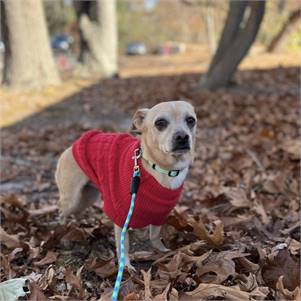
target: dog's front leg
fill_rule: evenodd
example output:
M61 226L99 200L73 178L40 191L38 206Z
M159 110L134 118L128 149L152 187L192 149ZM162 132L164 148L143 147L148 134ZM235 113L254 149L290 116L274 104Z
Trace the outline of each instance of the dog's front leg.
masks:
M150 241L152 246L157 249L163 252L167 252L171 250L167 248L166 248L162 242L160 236L161 230L161 226L158 226L150 225Z
M129 235L127 231L125 235L124 247L125 265L130 270L136 271L136 270L131 264L129 258ZM122 228L116 225L114 225L115 238L116 250L117 250L118 262L120 262L120 240Z

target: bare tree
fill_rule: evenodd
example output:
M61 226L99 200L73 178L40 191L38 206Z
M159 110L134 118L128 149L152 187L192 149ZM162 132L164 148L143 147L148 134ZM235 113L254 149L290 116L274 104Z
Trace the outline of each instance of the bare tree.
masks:
M200 88L213 89L225 86L229 83L240 62L248 52L253 42L254 42L264 15L265 9L265 1L239 1L231 0L229 10L222 34L219 42L218 47L212 60L207 74L202 77L200 84Z
M201 10L202 16L206 26L206 31L209 48L211 53L214 53L216 49L216 28L214 14L214 7L215 7L217 3L213 1L209 0L181 0L181 4L182 3L188 6L195 7Z
M294 29L300 20L301 14L301 8L299 8L291 12L288 18L280 30L276 35L271 41L267 48L268 53L269 52L273 52L280 48L283 45L286 38Z
M117 64L117 35L116 12L116 0L101 0L93 1L87 0L89 1L75 1L74 4L80 29L80 54L79 59L84 68L84 71L104 77L110 77L115 75L118 71Z
M16 0L5 0L1 2L1 12L2 34L4 39L5 49L5 54L3 74L3 82L13 87L28 88L38 88L53 84L57 84L60 82L59 77L51 51L50 46L43 8L41 0L28 0L24 1Z

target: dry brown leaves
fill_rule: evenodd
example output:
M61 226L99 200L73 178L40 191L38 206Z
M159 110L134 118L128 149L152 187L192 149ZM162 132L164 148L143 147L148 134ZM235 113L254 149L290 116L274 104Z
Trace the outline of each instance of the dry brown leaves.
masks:
M94 126L103 128L96 113L100 105L111 99L116 100L117 104L131 114L139 107L148 107L162 100L189 98L196 107L199 127L196 148L197 155L186 184L183 199L169 218L163 232L164 243L172 250L165 254L155 251L135 233L131 233L132 250L131 256L138 273L125 273L120 293L122 300L188 300L195 299L261 300L300 300L300 200L299 196L300 146L298 119L298 69L280 69L274 70L240 72L237 77L238 87L214 92L196 91L193 87L199 80L199 75L188 75L167 77L136 78L107 80L88 89L47 112L57 120L57 114L63 113L59 122L48 122L38 115L15 127L3 130L3 154L1 158L1 190L4 196L0 199L1 223L0 233L1 245L0 258L1 262L0 281L22 277L29 279L29 300L72 300L76 299L95 300L110 300L117 268L112 224L106 219L99 205L89 209L80 220L70 219L66 226L59 225L57 206L58 195L53 176L58 155L84 131ZM89 123L81 125L66 122L66 115L75 103L79 112L86 112ZM89 106L92 110L86 111L83 106ZM80 120L80 116L73 116L73 120Z
M264 300L268 293L268 289L264 287L262 288L257 288L253 291L249 292L242 291L238 286L227 287L227 286L212 284L200 284L194 291L188 292L183 294L181 300L196 300L212 298L216 299L221 298L228 300Z
M290 253L287 249L283 249L271 254L270 255L267 261L263 267L262 273L265 283L271 287L275 288L280 276L283 282L282 283L286 288L290 290L294 290L300 283L300 265L296 257L290 254Z
M300 286L296 287L293 291L286 289L283 283L283 276L280 276L276 284L276 289L277 287L276 294L276 298L279 300L293 300L300 301L301 299L301 293Z
M35 267L36 266L41 266L50 264L55 262L57 258L58 254L57 253L50 250L49 250L46 255L46 256L39 260L40 261L34 262Z

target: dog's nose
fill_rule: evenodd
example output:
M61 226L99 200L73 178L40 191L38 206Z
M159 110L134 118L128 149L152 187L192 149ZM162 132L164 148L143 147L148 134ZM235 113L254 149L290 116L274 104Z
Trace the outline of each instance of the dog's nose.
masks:
M189 137L186 133L182 132L178 133L177 133L175 138L176 142L180 144L184 144L188 142Z
M188 149L190 148L189 143L189 135L185 132L176 132L174 136L174 148L175 150L184 149Z

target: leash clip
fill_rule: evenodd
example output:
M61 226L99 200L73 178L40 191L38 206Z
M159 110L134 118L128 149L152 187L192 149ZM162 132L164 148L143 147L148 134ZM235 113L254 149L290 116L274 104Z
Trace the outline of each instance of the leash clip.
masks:
M134 159L134 170L135 172L139 172L139 170L138 159L142 156L142 152L140 148L136 148L138 149L135 149L134 154L135 155L131 158Z

